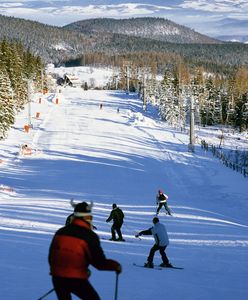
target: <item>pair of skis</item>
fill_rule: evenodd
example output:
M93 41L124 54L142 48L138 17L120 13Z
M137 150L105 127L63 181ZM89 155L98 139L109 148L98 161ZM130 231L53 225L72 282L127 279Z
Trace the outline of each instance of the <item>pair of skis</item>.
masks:
M112 242L126 242L126 240L124 239L120 240L118 239L112 240L114 239L104 237L100 237L101 240L106 240ZM128 242L130 242L129 240Z
M154 267L152 268L145 267L144 265L140 265L140 264L133 263L133 265L137 267L141 267L147 269L163 270L166 269L175 269L182 270L185 268L181 267L175 267L177 266L169 267L163 267L158 265L154 265Z

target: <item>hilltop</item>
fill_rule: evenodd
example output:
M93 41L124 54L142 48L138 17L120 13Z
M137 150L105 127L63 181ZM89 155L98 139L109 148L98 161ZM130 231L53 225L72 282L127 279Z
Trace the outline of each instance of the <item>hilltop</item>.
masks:
M103 35L107 33L123 35L137 37L166 42L175 43L192 44L190 43L209 44L221 44L221 41L196 32L191 29L166 19L162 18L154 18L144 17L142 18L116 19L107 18L103 18L84 20L75 22L64 26L65 29L74 30L86 34L91 34L97 32L103 34Z
M155 64L159 73L162 75L169 64L176 65L179 61L183 60L192 68L203 66L209 71L227 72L231 68L235 68L242 65L247 66L248 62L247 45L239 43L225 43L202 35L188 28L160 18L147 18L120 20L106 19L97 19L81 21L62 27L49 26L36 22L17 18L0 16L0 39L15 40L24 45L24 47L36 55L40 56L44 63L53 63L57 65L85 65L89 64L114 65L120 66L126 58L136 64L147 65Z

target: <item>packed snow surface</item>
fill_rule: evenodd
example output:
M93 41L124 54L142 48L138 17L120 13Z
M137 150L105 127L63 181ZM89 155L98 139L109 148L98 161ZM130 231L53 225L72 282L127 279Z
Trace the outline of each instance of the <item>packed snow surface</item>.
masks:
M69 200L73 197L77 201L94 201L93 218L106 256L117 260L122 264L123 270L119 277L118 300L149 300L153 299L188 300L235 300L248 300L248 179L223 165L209 153L204 152L197 144L194 153L188 151L189 138L187 134L169 127L159 119L157 110L149 105L145 112L142 108L142 102L135 93L128 95L120 91L84 91L80 88L61 88L59 94L35 95L31 104L31 120L33 127L29 132L24 132L23 127L28 121L28 108L19 114L6 140L0 142L0 232L1 248L0 265L1 269L0 276L1 285L0 298L6 300L36 300L52 288L47 259L49 245L55 231L63 225L67 217L72 211ZM153 242L153 237L141 237L141 241L133 236L138 232L151 227L156 208L155 197L160 187L169 197L169 205L173 212L173 216L168 216L161 209L160 220L167 228L170 239L167 255L173 265L183 267L184 270L166 269L161 271L134 267L133 263L141 264L145 262ZM103 300L114 299L115 284L116 276L114 272L99 271L91 267L92 273L90 280ZM111 210L112 203L116 203L125 212L125 222L123 226L123 234L126 242L110 242L110 224L105 222ZM22 144L26 144L32 149L31 154L23 154L20 150ZM154 261L157 265L162 261L157 253ZM51 293L46 300L56 300L55 294ZM36 119L36 112L40 112L40 116Z

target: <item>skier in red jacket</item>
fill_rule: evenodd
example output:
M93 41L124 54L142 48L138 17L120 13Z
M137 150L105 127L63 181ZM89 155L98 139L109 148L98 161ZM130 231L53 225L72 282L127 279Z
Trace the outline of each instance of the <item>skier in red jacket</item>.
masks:
M88 267L92 265L99 270L106 270L121 273L121 265L116 261L106 258L100 244L99 238L96 233L92 231L92 221L91 206L84 202L83 202L76 205L74 209L74 217L71 224L61 228L56 232L51 243L49 251L49 259L50 271L55 291L59 300L71 300L71 294L74 294L82 300L100 300L99 296L88 280L90 273Z

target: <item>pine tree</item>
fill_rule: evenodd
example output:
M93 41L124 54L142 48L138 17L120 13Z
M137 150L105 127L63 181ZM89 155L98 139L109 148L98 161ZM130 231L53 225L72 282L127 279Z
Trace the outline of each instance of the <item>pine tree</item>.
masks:
M28 91L27 80L31 78L36 82L37 90L41 90L41 77L44 67L39 57L36 57L29 52L25 51L21 44L12 42L12 43L3 40L0 44L0 138L4 138L11 125L14 123L15 115L19 110L23 109L28 100Z
M11 83L6 70L2 69L0 71L0 139L2 139L6 137L7 132L12 124L14 124L15 118L15 107L13 97L13 91L11 87Z

